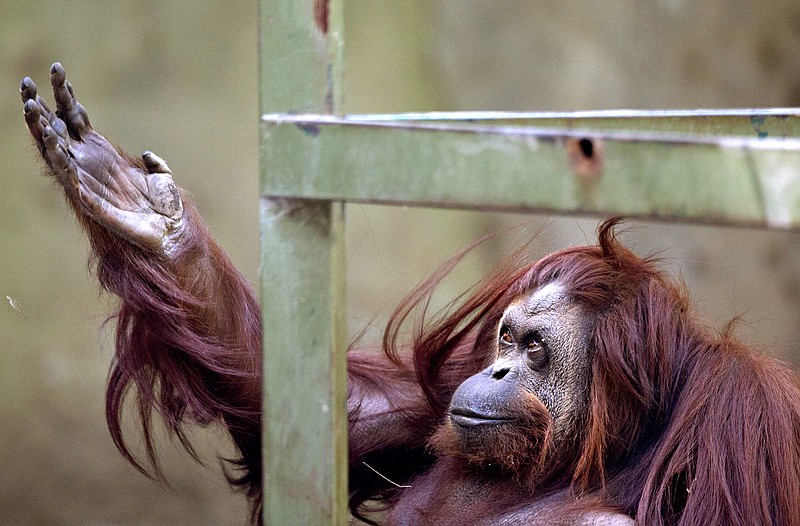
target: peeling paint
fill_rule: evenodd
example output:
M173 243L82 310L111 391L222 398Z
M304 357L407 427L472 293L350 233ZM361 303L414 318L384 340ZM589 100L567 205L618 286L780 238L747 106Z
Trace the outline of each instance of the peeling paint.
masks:
M755 130L759 139L763 139L769 136L769 132L765 129L766 118L763 116L751 116L750 121L754 130Z

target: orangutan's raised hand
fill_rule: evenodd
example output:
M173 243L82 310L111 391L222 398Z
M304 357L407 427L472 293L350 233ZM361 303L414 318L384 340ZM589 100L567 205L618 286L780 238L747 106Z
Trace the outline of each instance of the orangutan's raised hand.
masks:
M94 130L82 105L75 99L72 87L60 62L51 66L50 76L56 107L55 113L51 110L44 99L37 94L37 87L29 77L23 78L20 88L26 122L44 160L64 190L76 213L87 217L117 235L146 250L169 256L180 238L183 225L183 207L178 189L173 182L170 170L164 161L151 152L144 152L140 161L118 151L101 135Z

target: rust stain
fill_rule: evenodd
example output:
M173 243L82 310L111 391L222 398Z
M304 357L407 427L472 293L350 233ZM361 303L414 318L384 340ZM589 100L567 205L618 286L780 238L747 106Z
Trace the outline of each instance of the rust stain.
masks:
M316 26L323 35L327 35L328 31L329 5L329 0L314 0L314 15Z

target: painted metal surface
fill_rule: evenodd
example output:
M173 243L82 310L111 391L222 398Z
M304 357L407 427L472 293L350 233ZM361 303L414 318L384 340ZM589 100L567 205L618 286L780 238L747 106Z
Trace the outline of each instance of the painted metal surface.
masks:
M616 129L611 125L590 129L562 128L509 125L509 118L465 121L461 119L385 119L315 115L263 115L265 158L295 159L282 178L274 180L270 191L277 195L301 195L309 198L378 203L494 210L609 215L788 228L800 227L800 140L790 134L766 136L750 127L750 135L693 134L670 131L691 128L697 116L672 116L667 132ZM797 127L798 116L783 116L762 123L771 131L783 122L786 129ZM727 119L735 131L753 116L740 115L715 118ZM631 127L641 122L639 118L627 122Z
M268 156L262 164L261 247L262 315L264 331L263 408L264 523L268 525L347 525L347 438L345 330L343 203L310 201L301 195L279 196L273 191L277 182L292 176L296 159ZM335 112L339 99L338 89L341 66L341 3L322 0L262 0L260 4L260 99L262 112Z
M800 137L800 108L768 108L763 109L708 109L686 110L611 110L564 112L494 112L490 111L417 113L380 115L356 115L347 117L348 121L383 123L395 122L424 123L435 122L457 124L528 126L528 127L551 128L648 131L711 135L733 135L762 138Z
M265 524L346 524L347 467L346 384L344 356L345 336L344 304L343 207L342 203L302 202L296 200L264 199L262 203L262 314L264 321L264 397L263 414L264 512Z

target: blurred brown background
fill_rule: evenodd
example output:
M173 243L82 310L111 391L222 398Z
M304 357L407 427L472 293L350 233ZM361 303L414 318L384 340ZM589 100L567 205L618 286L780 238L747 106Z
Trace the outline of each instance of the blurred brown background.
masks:
M134 154L150 148L168 160L178 182L194 195L218 239L254 284L257 280L258 121L256 68L257 10L254 2L165 0L96 3L71 0L28 2L4 0L0 8L0 181L0 525L243 524L246 515L242 498L230 495L214 455L227 447L219 432L197 433L209 466L198 466L164 442L164 462L172 487L167 490L143 478L118 457L105 430L102 401L113 327L100 328L114 301L100 294L86 269L86 244L53 184L42 177L24 126L17 83L26 74L46 89L50 62L61 61L98 130ZM346 2L346 110L350 113L485 109L528 110L800 106L800 7L795 0L714 3L673 0L599 2L449 1L380 2L362 0ZM670 271L684 276L703 313L718 324L737 314L744 315L741 337L796 362L800 305L800 235L792 233L632 222L625 238L641 255L660 250ZM446 258L483 233L528 219L522 238L545 227L534 246L539 253L571 244L593 242L597 220L353 206L348 209L349 316L354 332L368 325L374 334L400 296ZM512 241L500 239L488 244L448 281L441 298L447 299L476 279Z

